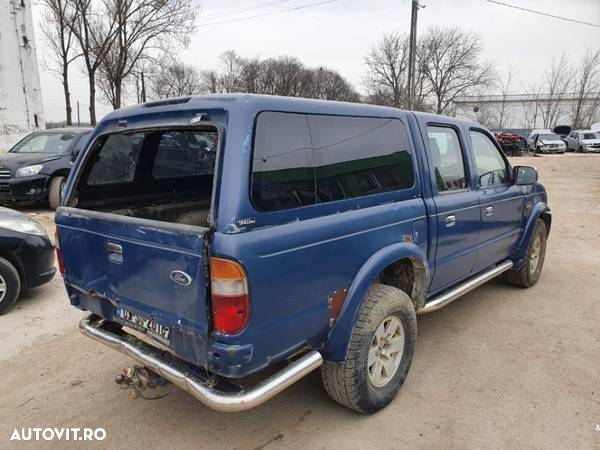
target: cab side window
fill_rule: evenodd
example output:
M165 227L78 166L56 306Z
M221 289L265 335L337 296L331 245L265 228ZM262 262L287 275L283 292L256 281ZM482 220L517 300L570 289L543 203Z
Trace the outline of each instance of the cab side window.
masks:
M488 136L479 131L473 130L469 132L478 176L480 181L480 187L484 188L494 186L505 184L510 182L510 171L505 160L496 146L492 142Z
M456 129L448 127L438 126L427 126L427 132L429 143L428 153L431 167L434 173L434 177L438 192L442 193L466 189L467 187L464 162L460 143Z
M307 119L306 115L302 114L271 112L266 111L260 114L257 119L254 149L251 196L254 204L259 211L273 211L316 204L313 154Z

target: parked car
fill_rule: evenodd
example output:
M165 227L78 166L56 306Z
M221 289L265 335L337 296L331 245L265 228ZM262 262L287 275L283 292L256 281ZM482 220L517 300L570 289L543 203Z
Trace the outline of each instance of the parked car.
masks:
M553 133L558 135L561 139L565 139L570 133L572 129L572 127L567 125L559 125L554 127L553 132Z
M8 208L0 207L0 314L7 312L14 304L23 290L39 286L51 280L56 272L54 248L43 226L26 215Z
M548 134L553 133L552 130L548 129L534 129L530 130L527 136L527 144L529 148L535 136L535 135L544 134Z
M18 142L7 152L0 155L0 204L28 203L30 204L43 201L47 201L52 209L56 209L60 202L60 195L77 154L85 144L91 132L90 128L60 128L33 132Z
M553 133L541 133L533 135L532 139L529 145L530 150L539 153L564 153L566 150L566 145L561 138L557 135Z
M589 130L576 130L567 135L566 141L569 149L578 152L600 152L600 132L596 132Z
M84 335L132 357L140 365L119 375L117 382L142 388L173 383L220 412L246 410L264 402L319 366L325 389L335 401L363 413L373 413L390 403L407 377L416 345L416 314L435 311L501 273L509 284L526 288L537 283L542 269L551 219L545 190L534 167L511 166L490 132L475 122L378 106L254 95L220 95L181 98L146 104L112 112L98 125L67 183L62 206L55 213L61 266L71 305L92 313L79 324ZM241 378L270 367L272 374L255 386L248 386Z
M507 156L520 156L526 148L526 142L524 138L518 134L506 132L495 132L494 135L498 143L501 147L504 152Z

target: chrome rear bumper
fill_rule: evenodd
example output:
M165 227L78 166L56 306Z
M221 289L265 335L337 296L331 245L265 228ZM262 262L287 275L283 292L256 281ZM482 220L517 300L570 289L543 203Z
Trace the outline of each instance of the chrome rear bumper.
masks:
M250 409L263 403L306 375L321 366L323 361L321 354L316 349L309 352L280 371L274 374L251 389L237 392L222 392L208 385L197 376L174 365L164 356L165 352L147 345L136 339L127 339L121 335L102 328L104 320L98 316L92 315L80 321L80 331L86 336L104 344L129 356L180 388L186 391L207 406L215 410L223 412L236 412Z

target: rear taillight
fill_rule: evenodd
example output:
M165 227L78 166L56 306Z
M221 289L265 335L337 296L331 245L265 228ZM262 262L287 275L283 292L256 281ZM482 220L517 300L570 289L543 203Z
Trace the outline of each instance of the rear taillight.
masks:
M55 244L56 254L59 272L63 275L64 275L64 266L62 254L60 247L58 228L56 228L55 233Z
M215 330L228 334L235 334L241 331L245 326L249 320L250 306L248 286L246 274L244 269L239 263L229 260L215 257L211 257L210 261L211 283L211 297L212 305L213 323Z

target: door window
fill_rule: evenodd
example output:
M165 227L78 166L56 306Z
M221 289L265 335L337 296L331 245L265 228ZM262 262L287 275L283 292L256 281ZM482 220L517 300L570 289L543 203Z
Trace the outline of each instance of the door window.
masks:
M464 163L461 147L457 132L454 128L438 126L427 126L427 132L429 143L428 151L430 159L430 163L434 173L435 183L439 193L442 193L466 189L467 186Z
M475 130L470 130L470 137L474 155L477 174L479 178L481 187L487 187L505 184L510 182L510 174L507 163L496 146L492 142L486 134Z

